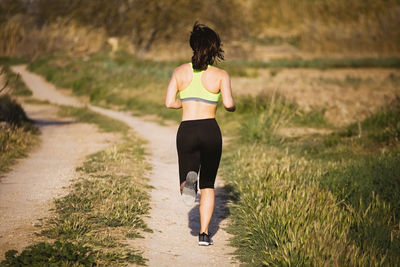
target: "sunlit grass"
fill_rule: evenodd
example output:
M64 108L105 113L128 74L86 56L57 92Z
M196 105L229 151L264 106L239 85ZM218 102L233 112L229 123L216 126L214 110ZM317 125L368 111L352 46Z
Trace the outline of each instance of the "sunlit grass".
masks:
M232 239L232 244L238 247L237 253L242 260L255 266L266 265L348 265L352 266L379 265L397 265L400 260L400 242L399 211L400 200L397 195L400 185L398 122L399 109L397 101L359 124L356 128L352 125L328 135L312 135L285 139L276 135L275 125L280 122L290 125L286 112L291 109L291 105L285 104L270 116L271 123L264 122L265 112L271 112L271 108L261 110L254 101L247 108L255 110L260 109L260 113L254 112L249 120L245 120L240 135L246 142L233 142L226 150L222 167L223 175L230 189L233 203L231 209L233 222L229 230L236 236ZM254 132L254 127L266 136L249 138ZM275 105L271 99L265 107Z

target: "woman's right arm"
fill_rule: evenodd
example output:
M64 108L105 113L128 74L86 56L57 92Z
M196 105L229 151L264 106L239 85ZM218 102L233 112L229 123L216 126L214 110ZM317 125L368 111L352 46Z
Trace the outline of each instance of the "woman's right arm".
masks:
M234 112L236 109L236 108L232 94L231 84L229 75L226 71L220 70L222 71L221 88L221 92L223 104L226 110L230 112Z
M168 86L167 91L165 102L165 106L168 108L173 109L177 109L182 108L182 104L181 100L177 97L178 89L178 87L176 77L176 69L172 75L172 76Z

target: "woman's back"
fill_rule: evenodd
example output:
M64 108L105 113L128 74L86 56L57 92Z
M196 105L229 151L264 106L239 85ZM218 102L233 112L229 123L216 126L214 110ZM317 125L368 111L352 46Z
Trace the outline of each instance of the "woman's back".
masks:
M226 109L228 110L234 106L233 100L231 92L229 75L225 71L213 66L208 66L206 70L199 72L192 69L192 64L188 63L189 64L184 64L175 69L171 82L176 89L178 93L185 92L194 80L196 74L201 77L197 82L200 84L194 86L201 86L202 90L206 90L205 94L214 95L221 94L223 103ZM200 101L203 99L195 99L188 97L186 102L182 100L182 121L211 118L215 118L217 104L210 101Z

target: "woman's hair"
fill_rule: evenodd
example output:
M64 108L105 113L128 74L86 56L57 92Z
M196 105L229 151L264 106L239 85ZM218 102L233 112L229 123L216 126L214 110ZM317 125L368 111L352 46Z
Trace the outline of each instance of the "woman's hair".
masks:
M193 27L190 38L190 45L193 51L192 62L193 68L197 70L203 70L207 69L208 65L212 65L217 57L220 61L224 59L221 40L218 34L210 28L202 24L196 22Z

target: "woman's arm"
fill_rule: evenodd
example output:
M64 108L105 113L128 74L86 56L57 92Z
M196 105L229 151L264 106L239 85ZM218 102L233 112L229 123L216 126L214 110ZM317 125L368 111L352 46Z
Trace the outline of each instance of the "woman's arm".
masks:
M172 109L177 109L182 108L182 103L180 99L178 97L177 99L178 88L176 78L176 69L172 75L172 76L168 86L166 95L165 104L166 107Z
M221 90L221 92L223 104L226 110L230 112L234 112L236 109L236 108L232 94L232 92L230 78L227 72L226 71L222 71Z

